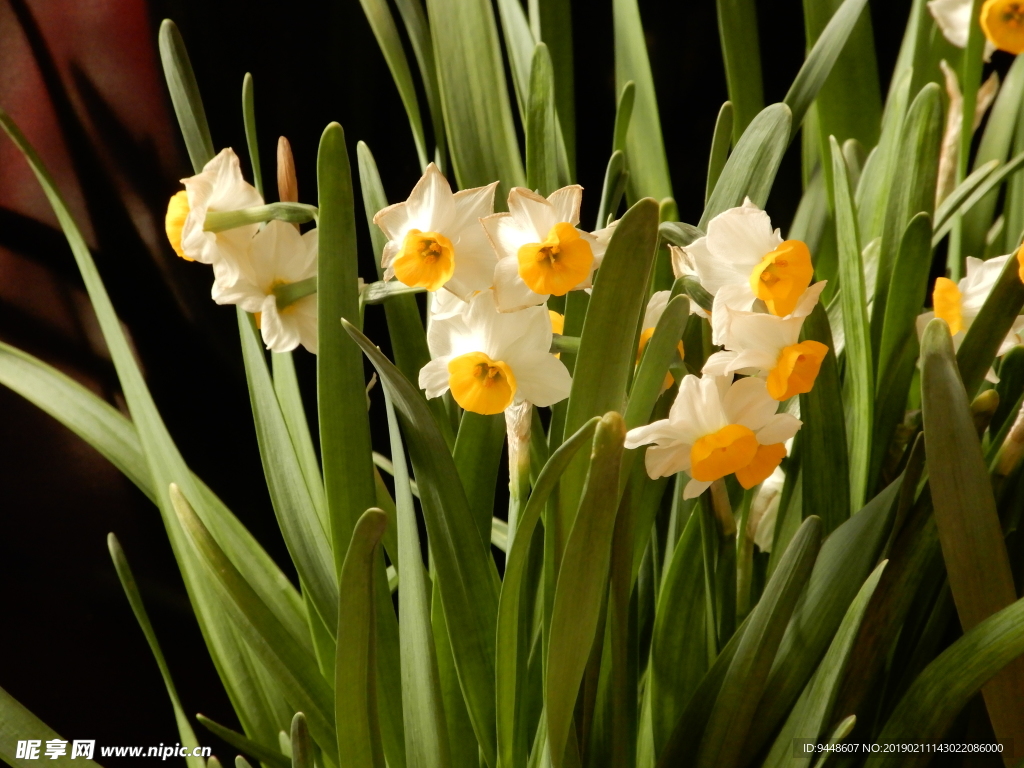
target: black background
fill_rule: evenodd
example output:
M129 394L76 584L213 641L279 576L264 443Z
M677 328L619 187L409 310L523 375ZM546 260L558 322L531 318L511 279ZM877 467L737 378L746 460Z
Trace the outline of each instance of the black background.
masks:
M187 711L237 727L190 610L159 516L145 498L85 444L12 393L1 390L0 403L0 685L67 738L96 738L100 744L150 745L177 741L172 712L155 665L116 579L104 542L107 532L116 531L128 555ZM169 15L179 23L199 79L216 147L234 146L246 165L239 93L244 72L254 74L262 162L271 200L276 136L287 135L295 150L301 200L315 204L315 158L319 135L331 119L343 123L353 158L356 140L366 140L374 152L390 199L403 200L420 173L405 113L357 0L330 2L150 2L148 8L154 52L159 19ZM130 329L156 400L185 457L282 564L289 568L263 484L237 345L234 311L208 302L208 270L164 256L185 300L177 303L117 206L102 203L112 193L88 140L76 132L74 109L62 105L61 85L51 79L48 91L75 157L98 240L97 259L118 310ZM682 221L697 221L702 210L707 157L715 116L726 95L713 0L641 1L672 179ZM573 2L579 183L585 187L583 225L592 225L611 140L615 101L610 0ZM781 100L805 55L801 0L766 0L758 4L766 103ZM55 338L16 311L0 304L0 338L80 374L116 403L116 384L111 367L82 341ZM158 215L190 167L181 142L174 174L153 170L152 148L123 141L100 100L94 100L92 115ZM71 286L81 285L60 233L8 212L0 212L0 244L37 260ZM909 11L909 0L871 2L884 93ZM776 225L787 227L800 193L798 141L787 157L768 206ZM62 41L32 36L35 4L19 0L8 1L45 74L47 49ZM313 358L301 350L296 356L309 404L313 404ZM373 278L372 258L360 208L358 212L363 277ZM380 308L367 311L367 333L387 348ZM372 412L375 447L388 451L380 406ZM233 753L196 725L201 743L213 744L226 765ZM80 80L69 86L88 96L88 83Z

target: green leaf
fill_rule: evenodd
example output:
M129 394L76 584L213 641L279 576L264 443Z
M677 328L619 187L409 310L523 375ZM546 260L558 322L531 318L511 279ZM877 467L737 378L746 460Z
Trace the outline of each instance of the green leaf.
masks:
M932 239L933 246L937 246L942 239L953 227L959 215L969 213L978 202L984 199L994 191L1009 177L1017 173L1024 164L1024 151L993 171L982 177L969 189L965 190L964 197L947 208L946 204L960 191L961 187L966 187L974 176L969 177L945 200L936 213L936 218L941 211L946 216L941 226L936 226ZM974 173L979 174L988 166L983 166Z
M462 416L453 454L456 467L472 511L473 518L477 523L483 540L489 541L491 529L497 480L506 437L505 420L502 414L482 415L466 411Z
M626 427L619 413L608 412L597 424L586 487L558 569L545 667L544 703L551 763L557 768L565 764L566 743L570 734L577 695L597 628L609 572L613 533L618 502L618 479Z
M212 720L201 714L197 714L197 720L210 732L230 745L269 766L276 768L292 768L291 761L282 753L259 744L241 734L226 727Z
M314 749L309 735L307 722L305 716L302 712L296 712L292 720L290 732L291 756L291 768L314 768Z
M215 211L207 213L204 223L204 231L220 232L251 224L277 220L299 224L313 221L318 215L318 209L314 206L296 202L276 202L273 203L230 211Z
M936 208L934 217L935 227L935 236L940 237L946 233L952 225L951 218L980 187L1000 164L998 160L992 160L979 166L943 199ZM937 245L937 242L933 241L933 245Z
M691 514L675 547L661 585L652 634L647 686L650 690L655 755L661 753L679 719L708 669L708 650L705 640L705 624L704 575L698 512Z
M626 428L630 429L647 424L665 381L665 375L676 356L679 343L689 316L689 300L684 296L676 296L670 300L655 327L653 334L645 347L630 390L629 400L624 416Z
M855 596L875 565L890 532L901 482L897 479L825 539L808 582L806 591L795 610L774 662L744 750L748 754L758 753L765 746L794 704L827 648Z
M627 153L627 141L636 99L636 85L634 81L628 80L621 87L617 102L615 119L613 131L613 153L617 151Z
M461 189L483 186L497 179L501 181L499 198L503 200L511 186L523 186L525 180L514 127L495 22L491 3L483 0L427 0L427 6L437 63L440 89L456 178Z
M426 145L415 87L399 34L386 0L360 0L361 5L390 71L402 101L412 132L421 168L426 168L428 161Z
M421 0L396 0L396 5L401 16L416 59L431 116L436 150L436 161L443 172L447 173L446 131L437 74L433 45L426 15Z
M792 126L795 134L812 102L818 99L818 115L827 136L833 133L832 126L845 128L839 135L842 140L855 137L871 145L877 132L877 121L880 117L880 102L869 15L861 14L868 0L845 0L836 9L836 0L825 3L804 2L805 24L809 33L808 40L814 40L813 45L784 99L793 114ZM856 28L858 32L851 44L851 50L847 52L847 43ZM868 48L869 56L866 62L860 54ZM827 15L831 16L826 25L823 18ZM866 127L859 131L857 123ZM868 23L859 22L863 17Z
M23 740L27 738L38 739L44 743L49 740L62 738L4 690L0 687L0 758L9 765L18 768L33 768L39 764L39 758L29 760L16 757L16 750L19 739ZM78 757L72 763L69 744L68 755L51 760L46 764L64 768L99 768L98 763ZM42 747L39 754L44 754Z
M774 768L796 766L810 766L813 755L802 756L794 763L793 750L794 740L804 738L818 739L833 721L833 710L839 686L847 672L852 646L856 639L868 605L880 579L886 564L884 560L866 580L848 609L827 653L796 704L790 713L767 758L763 764L763 768Z
M919 212L923 211L930 216L933 212L942 124L941 93L938 84L929 83L920 92L910 106L903 125L899 146L899 172L894 175L886 206L871 319L872 345L876 358L880 352L884 320L894 266L907 224Z
M187 51L180 33L174 22L165 18L161 24L158 37L161 60L171 99L189 156L196 173L200 172L207 162L212 159L215 153L201 98Z
M754 0L716 0L719 36L723 55L729 98L734 108L733 140L737 143L751 122L764 109L764 101L757 22L758 14Z
M310 651L302 648L259 598L221 549L178 488L171 484L170 497L179 520L206 569L207 575L215 580L223 590L225 598L222 603L234 626L283 688L289 704L306 714L314 738L323 749L334 751L337 743L334 724L332 720L333 698L330 687L320 674L317 664Z
M625 191L629 173L626 167L625 153L617 149L612 153L607 166L603 184L600 204L596 221L598 227L605 227L618 211Z
M401 295L389 298L383 305L393 352L396 364L406 377L415 382L421 368L429 362L430 356L420 312L414 295ZM388 203L372 153L365 143L359 142L357 146L358 168L366 218L371 237L378 278L382 280L384 271L381 262L382 254L386 241L384 234L372 221L376 213L386 207ZM429 406L448 445L454 447L454 438L442 399L429 400Z
M557 163L559 137L556 123L555 88L551 57L545 43L538 43L534 50L530 72L530 85L526 124L526 157L527 187L546 197L559 187L559 177Z
M497 5L506 50L517 102L520 120L526 125L529 106L532 61L538 41L535 37L522 4L519 0L498 0Z
M402 684L402 705L405 723L407 765L411 768L445 768L452 764L430 619L430 590L422 563L422 552L403 443L392 404L387 398L386 405L394 466L397 518L400 555L404 564L399 599Z
M494 675L494 641L499 585L497 570L489 552L489 538L482 538L479 526L475 524L453 460L419 390L411 384L377 348L351 324L344 320L344 328L358 344L376 369L399 414L418 484L435 569L456 668L473 727L488 765L496 766Z
M237 307L237 317L248 386L262 465L275 514L288 550L302 584L327 627L332 629L337 623L338 588L330 541L315 508L267 368L265 357L252 316Z
M980 689L995 675L1010 664L1019 665L1024 648L1024 600L1018 600L969 630L927 666L899 702L877 739L878 743L940 742L955 718ZM924 765L932 755L879 755L871 755L866 764L870 767Z
M801 333L801 340L815 340L830 348L822 363L812 390L808 393L799 395L801 419L805 422L801 429L802 455L802 485L804 510L820 517L826 533L830 533L850 516L851 505L850 470L847 452L846 421L843 409L842 389L831 330L825 308L819 303L805 321Z
M636 203L620 220L610 241L589 303L573 374L573 381L566 414L565 433L572 434L591 418L612 411L621 412L624 406L629 378L635 363L637 327L643 307L657 243L658 205L649 198ZM561 510L553 535L560 551L581 498L587 470L586 458L578 456L566 472L559 489Z
M822 525L819 519L813 515L806 518L798 530L750 617L713 705L695 762L697 766L731 766L740 764L746 737L768 679L771 666L798 598L811 572L820 545Z
M155 633L151 624L133 575L123 551L115 535L111 532L107 538L108 549L123 589L138 623L145 637L159 669L172 705L182 745L186 747L197 747L198 742L183 708ZM189 768L204 768L204 762L201 757L188 756L185 761Z
M705 205L709 202L713 191L719 179L727 161L732 138L734 111L731 102L725 101L720 109L716 121L710 152L705 194Z
M763 207L766 201L789 141L790 129L792 123L790 109L785 104L774 104L767 107L755 116L736 143L733 151L725 165L706 206L698 226L703 232L712 218L728 209L742 205L745 197L749 197L757 205Z
M844 406L849 462L850 509L858 509L863 505L868 489L874 398L873 363L861 250L855 210L853 205L846 163L838 143L833 135L830 139L834 186L834 205L839 261L839 275L846 367Z
M317 393L321 452L335 564L339 573L357 519L376 502L362 358L357 347L338 324L341 318L359 319L358 288L358 263L351 177L344 132L339 124L331 123L321 137L317 160L317 173L319 208Z
M520 634L522 586L535 529L548 499L571 460L584 445L590 443L599 418L594 416L556 449L537 477L533 490L517 523L517 532L511 551L508 555L499 601L496 637L496 690L499 756L502 765L515 765L514 750L516 704L522 695L521 685L525 670L519 669L518 640Z
M672 196L671 181L666 157L654 84L637 0L613 0L612 7L613 13L616 89L622 95L628 82L632 81L636 90L626 141L626 153L630 175L628 183L628 201L636 201L645 196L661 199ZM625 106L620 99L620 107Z
M339 747L338 764L343 767L364 768L368 766L383 768L385 764L377 710L376 629L376 608L374 604L374 584L377 548L387 523L387 517L381 510L370 508L356 522L344 562L339 583L340 600L338 609L336 674L335 679L335 721Z
M876 399L874 416L875 424L870 475L870 479L877 478L897 428L904 420L917 354L917 341L916 320L923 307L926 296L932 259L931 236L931 224L928 215L922 211L910 220L903 235L890 280L890 299L886 304L875 385Z
M571 179L575 177L576 154L575 139L576 128L574 79L574 66L571 5L570 0L545 0L545 2L530 2L530 23L537 40L547 43L551 52L555 85L555 100L558 120L565 144L567 170Z
M927 464L935 517L950 586L962 626L967 630L1017 600L1014 582L991 487L991 483L980 445L976 437L968 397L960 380L948 327L945 321L935 319L928 324L922 340L921 369L923 416ZM985 702L997 737L1024 743L1024 721L1020 717L1020 703L1024 698L1024 658L996 676L984 689Z
M253 174L254 185L261 197L264 193L255 121L254 92L254 85L251 73L247 72L243 78L242 97L242 107L247 147Z
M1014 322L1024 306L1024 285L1019 276L1019 265L1016 258L1011 256L996 281L978 314L968 330L957 352L957 362L965 389L971 399L975 396L1001 345L1010 331Z
M661 242L679 246L686 246L705 235L703 231L692 225L682 222L663 221L659 225L659 234Z

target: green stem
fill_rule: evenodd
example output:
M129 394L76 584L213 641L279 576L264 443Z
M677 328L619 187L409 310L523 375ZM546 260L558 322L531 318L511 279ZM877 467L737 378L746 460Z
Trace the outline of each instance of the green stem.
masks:
M204 231L219 232L251 224L277 220L302 224L318 218L318 209L312 205L290 202L278 202L260 206L232 211L212 211L207 213L204 224Z

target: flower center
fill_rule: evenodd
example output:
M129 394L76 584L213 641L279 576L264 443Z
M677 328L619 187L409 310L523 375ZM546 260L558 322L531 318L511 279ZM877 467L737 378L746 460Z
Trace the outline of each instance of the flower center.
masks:
M512 404L516 390L516 380L509 366L501 361L494 361L482 352L473 352L451 359L448 364L449 378L449 387L456 402L465 410L484 415L491 415L501 413Z
M550 231L543 243L531 243L521 246L518 251L519 275L534 293L562 296L585 280L589 275L593 262L593 254L589 243L580 236L580 232L569 223L559 222Z
M829 349L826 345L811 339L784 348L778 358L775 367L770 371L767 381L767 390L771 397L778 401L782 401L799 394L810 392L820 369L821 364Z
M980 17L980 23L985 36L996 48L1015 54L1024 53L1024 3L1013 0L986 0L982 7Z
M813 276L813 268L809 251L805 243L797 240L788 240L766 255L750 274L750 285L757 298L762 299L771 313L777 316L786 316L793 312L799 299L810 283Z
M411 287L422 287L430 291L439 290L454 274L454 248L450 240L440 233L432 232L423 232L417 229L411 229L405 236L402 247L392 263L395 275L400 282Z
M652 337L655 329L654 327L644 328L640 336L635 364L639 364L644 350ZM662 388L663 390L669 388L675 382L674 378L670 372L666 372ZM680 339L676 348L678 352L680 360L685 359L683 342Z
M182 230L190 209L187 192L183 190L178 192L170 198L165 218L165 228L166 234L175 253L180 257L190 261L195 260L185 255L182 248Z
M752 430L742 425L730 424L715 432L698 439L691 448L691 467L690 474L693 479L703 482L710 482L735 472L750 464L755 457L758 447L757 440Z
M746 466L736 471L736 479L744 489L750 489L767 479L786 456L786 450L784 442L766 445L759 445L752 461Z
M935 316L946 321L949 326L951 335L954 335L963 329L961 309L961 293L956 283L946 277L939 277L936 281L933 293L933 305Z

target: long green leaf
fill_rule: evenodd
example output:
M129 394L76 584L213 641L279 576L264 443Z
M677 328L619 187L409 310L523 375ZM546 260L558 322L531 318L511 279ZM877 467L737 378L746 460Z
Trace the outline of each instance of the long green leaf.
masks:
M489 541L493 514L497 479L501 464L502 452L505 446L505 420L501 414L487 415L465 412L462 416L453 454L454 461L473 514L473 518L478 526L483 540Z
M877 738L878 743L939 742L962 709L993 676L1010 664L1017 664L1024 653L1024 600L1018 600L969 630L933 661L920 675L898 704ZM922 765L929 761L932 754L873 754L866 763L869 767Z
M769 675L770 668L799 596L810 574L819 550L822 528L821 521L813 515L806 518L796 534L752 613L713 705L695 762L698 767L713 766L726 768L740 764L746 737Z
M261 197L264 193L255 122L254 83L251 73L247 72L243 78L242 97L243 120L245 129L247 147L253 174L254 185Z
M207 571L223 589L225 597L223 604L232 620L246 641L283 687L290 705L303 711L309 720L310 728L315 739L324 749L335 750L337 743L334 724L332 720L333 698L330 687L320 674L317 664L311 653L301 647L267 608L222 551L178 488L171 484L170 497L179 520Z
M557 132L554 76L549 48L543 43L538 43L533 54L529 81L530 85L526 123L526 160L527 186L545 196L549 195L559 187L559 177L557 163L559 137Z
M597 423L587 482L576 519L568 538L557 578L547 653L544 697L550 759L555 768L565 765L566 742L569 737L577 695L594 639L609 572L613 534L618 503L618 478L626 427L619 413L609 412Z
M933 246L937 246L958 220L958 215L969 213L979 201L984 199L1010 176L1016 174L1024 164L1024 151L994 170L984 173L988 165L982 166L956 188L936 210L936 225L932 240ZM980 174L976 179L975 174ZM943 218L939 219L940 214Z
M473 726L488 766L496 767L494 676L494 635L496 622L499 582L495 565L489 554L489 539L484 539L473 519L454 462L428 410L422 395L375 346L352 325L344 321L344 326L376 369L399 414L418 484L435 569L456 668Z
M712 218L725 210L742 205L745 197L749 197L756 205L763 206L767 199L783 156L788 145L792 118L789 108L783 104L774 104L767 107L756 115L737 142L733 151L725 165L706 206L698 226L703 232Z
M991 483L980 445L976 437L968 397L959 376L948 327L944 321L936 319L928 324L922 340L922 402L927 463L936 523L950 585L962 626L968 630L1016 600L1016 591L991 488ZM987 708L997 737L1024 743L1024 719L1020 705L1024 697L1024 659L1020 659L993 678L983 691Z
M662 199L673 195L662 133L655 89L637 0L612 0L615 58L616 91L622 93L628 82L632 81L636 90L626 142L626 152L630 174L628 182L629 201L634 202L645 196Z
M357 519L376 501L362 359L358 348L339 325L340 318L359 319L358 290L358 264L351 176L344 132L338 123L332 123L323 131L317 158L317 173L319 208L317 392L321 453L331 529L330 534L336 569L339 573Z
M361 5L390 71L397 88L408 118L421 168L425 168L428 163L426 144L416 92L411 73L399 34L386 0L360 0Z
M520 120L526 125L530 93L530 85L532 61L538 41L532 30L522 3L518 0L498 0L497 4L507 56L517 101Z
M198 741L183 708L155 633L149 619L135 580L121 546L114 534L110 532L107 539L108 548L123 589L137 621L144 634L158 667L173 708L179 735L182 745L191 748L198 746ZM201 757L190 756L186 757L186 764L191 768L204 768L204 762Z
M758 15L754 0L717 0L716 5L719 36L723 55L729 98L734 110L733 137L735 144L751 122L764 108L764 101L758 33Z
M705 204L709 203L711 195L726 164L732 139L734 112L731 102L727 101L721 107L716 120L709 157L709 163L705 191Z
M18 740L37 739L42 743L50 740L61 739L59 735L34 715L2 688L0 688L0 758L9 765L18 768L33 768L39 764L39 756L43 756L45 747L40 746L38 756L33 759L17 758ZM61 768L99 768L98 763L80 758L70 759L70 744L67 755L54 759L48 759L47 765L51 765Z
M936 208L934 217L936 236L939 236L939 231L948 232L948 226L943 231L943 227L954 213L958 211L965 202L988 178L1000 164L996 159L978 166L967 178L953 189L939 204Z
M519 669L518 640L522 619L520 608L523 581L526 571L534 531L549 498L570 461L583 446L590 443L599 419L595 416L556 449L538 476L531 494L517 524L517 533L507 559L498 608L496 639L496 687L499 757L502 765L515 765L514 756L515 719L517 698L521 696L520 680L525 677L524 670Z
M177 26L169 19L164 19L161 24L158 38L160 54L164 72L171 95L172 102L192 164L197 173L214 155L214 148L198 88L187 51Z
M404 565L399 596L402 685L402 701L405 724L407 765L411 768L445 768L452 764L430 619L430 591L422 564L422 551L402 439L393 407L388 399L386 405L394 466L399 548Z
M504 199L510 187L523 185L525 181L521 157L519 153L501 58L500 47L491 3L484 0L428 0L427 4L446 125L452 152L452 163L459 186L463 188L482 186L497 180L501 181L499 199Z
M375 563L378 545L388 521L386 514L377 509L369 509L357 520L343 565L339 584L340 600L338 609L336 674L334 687L335 695L335 721L339 747L338 764L344 768L384 768L385 763L378 719L376 662L375 657L376 642L374 593Z
M216 736L232 746L258 760L265 765L277 768L291 768L291 761L283 754L276 750L265 747L199 713L196 720Z
M433 43L428 25L427 16L421 0L396 0L396 4L412 46L417 63L431 116L436 150L436 159L443 172L447 172L448 162L447 158L446 131L437 74Z
M834 204L839 260L840 298L842 310L846 368L844 406L850 477L850 509L859 509L865 501L869 472L874 396L873 362L860 241L848 177L847 166L838 143L833 135L830 139L834 186Z
M575 140L576 123L574 83L574 44L572 34L573 27L570 0L530 0L530 23L538 42L543 41L549 45L553 65L558 122L564 139L567 165L571 175L575 176L576 155Z

